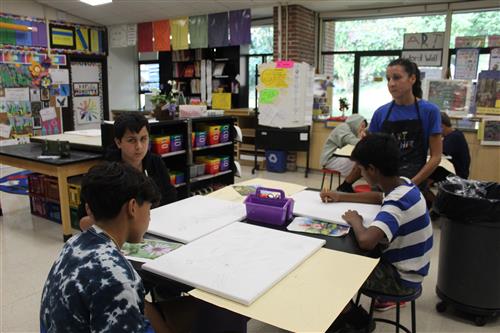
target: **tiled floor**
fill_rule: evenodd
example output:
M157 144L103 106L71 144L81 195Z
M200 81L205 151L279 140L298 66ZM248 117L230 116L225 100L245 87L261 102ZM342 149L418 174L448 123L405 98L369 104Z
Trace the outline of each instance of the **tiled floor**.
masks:
M48 271L62 246L62 231L60 225L31 215L29 208L29 202L27 196L10 195L0 191L0 199L3 210L4 216L0 218L0 240L1 244L0 265L0 332L38 332L38 315L41 292ZM452 315L452 311L445 314L438 314L435 309L438 299L434 291L436 283L439 245L439 228L435 227L435 239L430 276L424 281L424 292L417 302L417 331L422 332L455 332L500 332L500 320L496 319L488 323L483 327L474 326L471 322ZM271 173L260 171L255 176L277 180L292 182L314 188L318 188L321 182L321 175L316 173L310 174L308 178L304 178L303 172L289 172L282 174ZM251 319L248 326L248 332L286 332L282 330ZM379 323L375 332L394 332L393 328ZM409 307L402 309L402 321L408 323L409 318ZM249 167L243 167L244 176L241 180L252 178ZM0 177L15 171L9 168L2 168L0 172ZM389 311L381 316L391 318L395 316L394 311Z

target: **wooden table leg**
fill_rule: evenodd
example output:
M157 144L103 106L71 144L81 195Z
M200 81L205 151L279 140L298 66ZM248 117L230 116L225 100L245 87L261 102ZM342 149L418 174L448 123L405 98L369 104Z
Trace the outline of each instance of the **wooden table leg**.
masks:
M69 203L67 183L67 175L65 171L64 173L64 168L58 168L58 176L59 194L61 214L63 233L63 238L65 242L72 236L72 232L70 212Z

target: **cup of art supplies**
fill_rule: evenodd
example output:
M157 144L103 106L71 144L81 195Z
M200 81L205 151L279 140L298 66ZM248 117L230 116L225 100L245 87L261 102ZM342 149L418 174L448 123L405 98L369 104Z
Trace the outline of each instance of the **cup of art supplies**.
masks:
M292 198L286 198L283 190L270 188L258 187L254 193L247 196L244 202L246 207L247 216L248 220L269 224L280 226L284 225L285 223L293 218L293 208L294 202Z

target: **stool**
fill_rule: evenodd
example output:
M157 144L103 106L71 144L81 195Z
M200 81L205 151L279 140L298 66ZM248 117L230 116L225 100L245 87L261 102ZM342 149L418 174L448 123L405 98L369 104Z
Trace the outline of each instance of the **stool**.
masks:
M368 184L360 184L362 185L357 185L353 187L355 193L371 192L371 186Z
M321 171L323 174L322 181L320 189L322 190L323 188L324 183L326 175L329 174L330 176L330 186L329 188L331 191L332 187L333 175L336 174L338 175L338 184L340 185L341 178L341 174L340 172L336 170L323 168Z
M361 294L363 294L371 298L370 308L369 313L370 320L387 323L396 326L396 333L398 333L400 329L408 333L416 333L416 319L415 300L420 296L422 292L422 288L421 287L412 294L403 296L391 295L383 294L372 291L362 289L358 293L356 300L356 304L358 306ZM374 304L376 299L383 301L396 302L396 321L389 320L384 318L373 318ZM411 302L411 331L406 327L400 324L400 302ZM368 333L369 329L367 327L367 333Z

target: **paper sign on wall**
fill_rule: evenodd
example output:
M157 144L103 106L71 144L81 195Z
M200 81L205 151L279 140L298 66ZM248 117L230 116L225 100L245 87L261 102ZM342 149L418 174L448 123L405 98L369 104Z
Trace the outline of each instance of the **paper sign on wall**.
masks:
M0 124L0 137L5 138L9 138L10 136L11 130L11 126L9 125L4 124Z
M40 110L40 116L42 120L43 121L47 121L53 119L54 119L57 117L56 112L54 107L47 107L49 108L44 108Z
M51 69L53 68L49 69L49 73L52 80L52 84L69 84L69 71L66 69Z
M477 75L477 71L479 59L479 49L459 49L456 51L455 72L455 79L462 79L469 80L476 79Z
M444 42L444 32L433 32L429 33L414 33L404 34L404 42L403 49L442 49Z
M4 99L7 101L29 101L30 97L29 88L5 88L5 95Z
M442 50L428 50L422 51L418 50L414 51L403 51L400 57L408 59L414 62L419 66L424 67L424 66L433 67L437 67L441 66L442 58Z
M262 104L272 104L279 95L279 90L274 88L268 88L261 90L259 93L259 103Z

